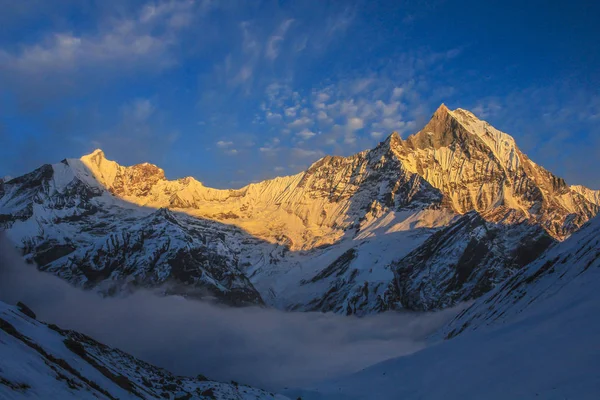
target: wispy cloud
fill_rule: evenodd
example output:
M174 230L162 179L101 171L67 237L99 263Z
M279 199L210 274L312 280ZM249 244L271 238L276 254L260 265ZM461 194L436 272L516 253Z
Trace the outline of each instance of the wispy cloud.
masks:
M171 1L171 2L144 6L133 16L101 21L98 31L77 34L71 31L53 32L48 34L38 42L21 45L19 49L12 52L0 49L0 62L5 70L15 73L30 75L39 74L47 75L56 73L77 72L84 68L115 68L121 70L126 67L147 68L165 68L177 62L176 56L172 51L177 45L177 35L180 30L190 25L195 12L208 10L205 2L201 4L189 1Z
M292 19L287 19L280 24L275 33L271 36L269 38L266 45L265 54L266 58L270 60L274 60L278 57L280 49L279 47L284 40L286 33L292 24L294 20Z

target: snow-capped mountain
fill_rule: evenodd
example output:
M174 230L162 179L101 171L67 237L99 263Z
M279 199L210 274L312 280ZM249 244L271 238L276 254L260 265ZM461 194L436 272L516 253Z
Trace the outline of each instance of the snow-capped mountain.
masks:
M37 321L33 312L23 305L19 308L0 302L0 398L7 400L28 398L33 399L167 399L190 400L194 399L247 400L287 400L285 396L278 395L244 385L212 381L202 376L195 378L175 376L163 369L155 367L124 352L107 346L81 333L66 330Z
M443 104L435 113L429 123L418 133L409 137L406 141L397 141L396 152L407 168L418 173L443 193L445 199L456 212L463 213L473 210L483 212L503 206L505 212L491 214L494 220L516 220L529 219L541 226L557 239L563 239L576 230L590 218L598 213L598 205L578 190L571 188L561 179L533 162L519 150L513 138L478 119L468 111L460 109L450 111Z
M8 226L7 234L20 244L29 260L77 285L88 288L95 287L108 294L138 286L164 286L165 291L173 290L200 297L215 296L226 302L237 305L262 303L260 296L239 268L238 251L234 244L244 240L257 241L237 229L213 222L176 214L166 209L155 209L133 206L109 194L87 171L79 160L66 160L57 164L43 166L29 174L9 181L4 187L2 220Z
M167 181L163 169L148 163L125 167L107 159L101 149L83 157L45 166L0 185L0 221L13 241L30 260L75 284L111 294L137 287L162 287L165 293L175 292L200 297L212 297L231 304L268 304L284 309L329 311L351 314L365 314L396 308L427 309L447 307L461 300L476 298L513 273L553 241L564 239L599 211L596 192L583 187L571 186L527 158L517 147L513 139L463 109L450 111L443 104L421 131L403 141L395 132L373 149L347 157L324 157L297 175L272 179L234 190L210 189L192 177Z

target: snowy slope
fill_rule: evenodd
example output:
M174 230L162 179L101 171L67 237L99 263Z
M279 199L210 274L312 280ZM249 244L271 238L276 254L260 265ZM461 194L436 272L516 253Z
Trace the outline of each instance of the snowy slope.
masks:
M580 194L586 198L589 201L595 204L600 205L600 190L593 190L588 188L581 185L573 185L572 187L571 185L571 190Z
M302 396L303 400L364 399L528 399L596 399L600 397L600 348L597 341L600 333L600 218L596 218L569 239L552 247L543 257L527 266L522 272L477 301L440 332L450 338L412 355L386 361L349 376L330 381L305 390L290 390L288 396Z
M556 296L565 296L562 292L566 288L578 285L580 281L587 281L594 282L600 270L600 216L589 221L582 229L563 242L555 245L520 272L504 282L494 290L483 297L462 313L443 330L447 337L455 336L462 332L478 329L488 325L499 325L508 320L518 319L520 315L536 305ZM597 283L590 283L592 289Z
M285 400L285 396L277 395L243 385L211 381L203 377L194 378L178 377L133 357L119 350L108 347L86 336L76 332L63 330L53 325L46 325L20 312L18 308L0 302L0 398L8 400L17 399L183 399L260 400L264 399Z
M214 222L177 214L165 209L144 208L130 204L109 194L77 161L66 160L54 165L46 165L27 175L12 180L4 186L5 194L0 200L0 208L8 237L22 248L28 260L35 262L41 269L50 271L76 285L87 288L96 287L107 295L139 287L158 287L200 297L216 297L221 301L235 305L262 304L261 297L239 268L240 242L254 243L259 241L236 228ZM253 257L251 252L245 253L243 257Z

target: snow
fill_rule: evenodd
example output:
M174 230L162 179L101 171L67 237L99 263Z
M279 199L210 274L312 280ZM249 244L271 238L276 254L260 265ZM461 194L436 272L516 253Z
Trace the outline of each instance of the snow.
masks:
M600 348L597 343L600 331L600 247L598 240L600 218L596 219L571 238L548 251L544 257L530 265L515 281L524 283L500 287L479 300L443 330L449 333L467 321L466 331L451 339L440 342L412 355L388 360L352 375L325 382L303 390L291 390L286 393L291 397L302 396L302 400L423 399L508 399L598 399L600 394ZM567 261L555 264L556 270L540 274L543 265L558 256ZM520 287L523 297L510 288Z
M597 205L600 205L600 190L593 190L581 185L574 185L570 187L572 191L573 191L583 196L589 201Z
M221 400L290 400L284 396L270 393L247 386L181 377L175 377L168 372L150 365L120 351L106 347L84 336L70 332L51 329L46 325L26 316L13 307L0 301L0 323L6 322L16 329L17 334L26 337L21 339L12 334L7 326L0 325L0 398L4 400L33 399L157 399L181 397L191 399L211 398ZM65 345L65 339L69 339L80 344L89 358L83 358ZM127 390L108 377L98 366L127 382L129 389Z

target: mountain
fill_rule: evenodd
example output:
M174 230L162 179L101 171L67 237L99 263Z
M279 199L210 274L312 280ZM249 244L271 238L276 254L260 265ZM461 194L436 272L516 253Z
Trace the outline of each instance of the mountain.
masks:
M426 180L443 193L445 199L455 211L462 214L471 210L482 212L504 206L506 211L494 215L495 220L505 219L518 220L528 219L543 227L554 237L561 240L576 230L590 218L598 213L598 205L576 190L569 187L563 180L536 164L518 149L513 138L478 119L470 112L460 109L450 111L443 104L435 113L430 121L421 131L398 143L395 149L398 157L408 169L422 175Z
M581 185L573 185L572 187L571 185L571 190L581 195L585 198L590 202L597 205L600 205L600 190L592 190L588 188Z
M286 400L286 397L236 383L223 383L210 380L202 376L195 378L175 376L167 371L149 364L117 349L106 346L83 334L63 329L37 321L33 312L23 305L19 308L0 302L0 398L8 400L25 398L38 399L169 399L188 400L193 399Z
M540 255L554 241L542 228L526 221L514 224L506 224L489 222L481 215L475 212L470 212L448 227L435 233L422 245L392 265L395 275L395 283L397 290L397 301L405 308L413 310L424 310L442 309L458 303L474 299L484 294Z
M508 279L455 318L444 330L445 337L453 337L465 331L472 331L490 325L502 325L505 321L518 319L539 303L554 301L555 297L562 296L566 288L574 288L580 285L582 289L588 290L597 289L600 267L600 217L596 217L575 233L568 239L551 247L543 255Z
M184 286L183 292L201 297L213 296L233 305L262 304L261 297L239 268L238 252L234 245L224 245L252 239L236 228L224 227L214 222L175 214L168 210L134 207L110 194L96 181L79 160L66 160L57 164L43 166L28 174L10 181L4 185L1 219L7 228L7 235L20 245L28 260L76 285L88 288L96 287L107 295L139 286L162 287L167 291Z
M600 210L593 190L571 186L527 158L517 147L513 139L461 108L450 112L443 104L421 131L403 140L395 132L374 148L348 157L326 156L299 174L271 179L234 190L215 190L190 177L167 181L163 169L148 163L125 167L107 159L101 149L81 158L44 166L0 185L0 221L10 239L22 249L27 259L77 285L112 295L144 287L237 305L264 304L290 310L332 312L361 315L399 308L422 309L444 308L487 292L556 240L565 239Z
M303 400L436 399L596 399L600 390L598 371L600 323L598 316L600 312L600 217L596 217L563 242L554 244L539 258L526 266L508 280L477 300L438 333L437 339L447 338L433 343L423 350L407 356L390 359L353 374L317 384L309 388L289 391L285 393L292 398L300 396Z

